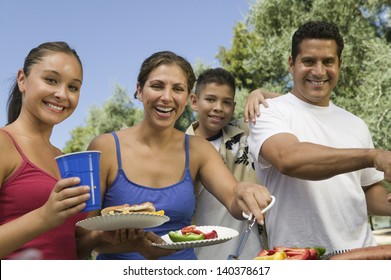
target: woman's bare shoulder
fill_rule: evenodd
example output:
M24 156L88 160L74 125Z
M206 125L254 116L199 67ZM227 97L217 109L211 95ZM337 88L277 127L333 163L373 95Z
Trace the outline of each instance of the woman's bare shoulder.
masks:
M213 156L214 154L218 154L216 150L212 144L204 138L200 136L191 135L190 137L189 135L189 143L191 154L196 156L201 159L205 158L206 157Z
M9 153L12 151L17 151L13 142L9 136L8 136L4 130L0 129L0 154L4 156L5 156L8 154L7 158L9 157Z
M105 171L106 173L116 161L116 149L115 140L112 134L110 133L105 133L107 134L102 134L95 137L90 143L87 149L88 150L94 150L102 152L100 156L101 160L101 172Z
M189 135L189 144L190 144L192 148L196 149L197 148L201 148L205 146L206 144L211 145L206 139L200 136L193 135Z
M90 143L88 147L88 150L98 150L105 149L111 146L110 143L114 143L114 136L111 134L113 133L104 133L106 134L101 134L94 137Z
M14 144L8 135L4 131L0 129L0 163L1 161L0 168L0 189L2 184L2 183L17 167L20 163L21 157Z

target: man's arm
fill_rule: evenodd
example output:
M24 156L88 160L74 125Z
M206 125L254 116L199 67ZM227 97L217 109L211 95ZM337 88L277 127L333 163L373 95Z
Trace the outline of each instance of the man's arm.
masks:
M381 182L379 182L374 184L367 188L366 189L365 193L368 210L368 211L370 215L387 216L391 216L391 194L384 186Z
M297 137L292 134L286 133L281 133L270 137L263 144L260 150L260 155L285 175L302 179L313 180L321 180L329 178L336 175L375 166L375 162L381 152L389 153L384 156L391 160L391 152L387 151L381 151L374 149L338 149L311 143L305 142L300 142ZM381 171L385 171L383 164L388 160L384 160L376 168Z

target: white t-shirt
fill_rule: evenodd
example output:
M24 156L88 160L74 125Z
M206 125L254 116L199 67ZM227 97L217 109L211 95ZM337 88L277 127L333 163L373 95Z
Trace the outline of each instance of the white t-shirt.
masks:
M196 221L198 225L214 225L223 226L235 229L239 232L239 235L247 228L247 221L245 220L241 221L234 218L231 215L221 202L220 202L208 191L202 186L199 188L199 194L197 200L197 205L195 216ZM231 240L217 245L195 248L195 252L199 260L225 260L230 254L234 254L237 248L239 242L240 236ZM238 259L245 260L250 260L257 256L257 255L262 249L260 241L259 232L255 224L254 225L243 250ZM222 137L219 138L209 142L218 150L222 143ZM208 209L208 211L197 211L199 209Z
M268 100L269 109L261 106L261 114L254 125L250 125L250 135L248 139L250 152L254 159L257 177L261 184L265 185L276 198L275 206L269 210L266 225L268 233L269 247L278 246L295 246L299 247L314 246L323 246L329 251L376 245L368 223L365 195L362 186L368 186L383 179L384 175L373 168L369 168L335 176L329 179L316 181L303 180L283 175L262 157L258 157L260 149L265 140L276 134L283 133L292 133L302 142L309 142L337 148L372 148L373 144L368 128L361 119L331 103L328 107L312 106L289 93L280 97Z

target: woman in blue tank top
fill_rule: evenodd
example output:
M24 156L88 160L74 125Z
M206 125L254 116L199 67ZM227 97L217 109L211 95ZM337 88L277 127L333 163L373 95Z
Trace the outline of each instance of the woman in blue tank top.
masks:
M270 195L265 187L247 182L238 183L223 161L218 153L210 143L201 137L188 136L174 127L175 123L183 112L187 103L188 97L196 79L191 66L183 57L168 51L153 54L143 62L138 77L136 97L144 104L144 118L140 124L115 132L98 136L91 142L88 149L101 151L101 186L104 199L103 207L127 204L138 204L148 201L154 203L156 209L163 210L171 220L155 228L144 229L145 236L138 238L120 239L130 245L125 251L123 244L119 244L117 249L97 245L95 249L99 252L98 259L196 259L193 249L170 251L151 246L151 242L164 242L160 237L172 230L177 230L190 225L195 208L194 182L200 179L204 186L224 204L229 212L236 218L242 218L242 211L254 213L260 223L263 219L261 211L271 200ZM97 212L90 215L98 215Z

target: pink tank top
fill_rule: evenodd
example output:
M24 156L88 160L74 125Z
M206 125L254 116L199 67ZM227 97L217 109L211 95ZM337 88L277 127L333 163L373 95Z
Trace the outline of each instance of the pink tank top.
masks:
M45 204L54 186L58 180L48 173L35 165L27 158L10 133L2 129L11 139L22 158L22 162L14 174L5 180L0 190L0 225L4 224L25 214ZM12 258L29 251L33 250L39 252L42 259L60 260L65 259L77 259L75 235L75 223L86 218L87 213L81 213L69 218L60 226L42 234L25 244L12 254L6 257L6 259Z

